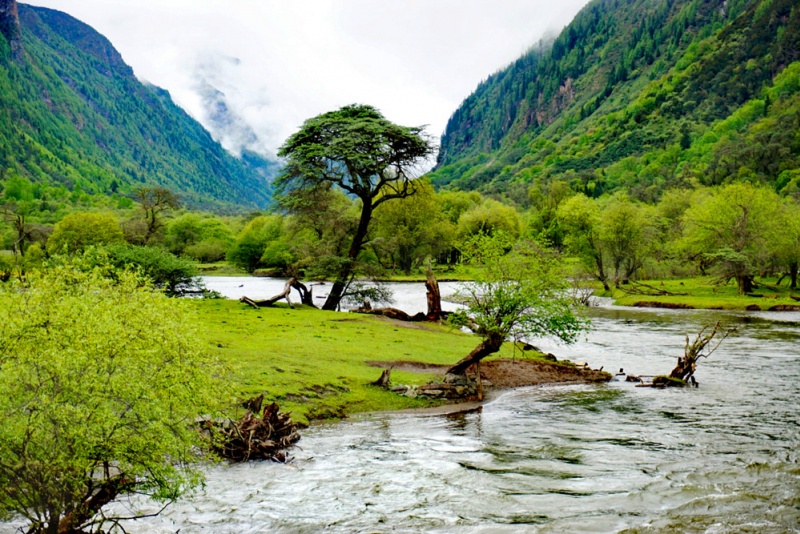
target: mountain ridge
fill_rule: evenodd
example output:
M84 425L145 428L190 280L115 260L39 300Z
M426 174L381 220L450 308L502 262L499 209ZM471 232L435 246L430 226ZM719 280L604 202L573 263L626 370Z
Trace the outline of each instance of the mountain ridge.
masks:
M698 142L716 123L731 116L753 99L759 99L778 73L799 59L800 9L792 0L740 1L703 0L651 1L594 0L587 5L546 50L533 50L482 82L452 115L444 135L438 163L431 176L437 186L480 191L509 196L524 204L526 186L557 180L569 181L574 189L596 195L628 185L660 188L704 181L703 173L714 162L699 158L687 161L688 152L681 152L659 185L653 176L643 176L647 155L662 155L671 145ZM627 184L607 179L626 158L633 158L639 180ZM778 176L751 169L763 181L777 182ZM798 154L793 152L785 166L794 168ZM646 200L659 192L634 194ZM690 170L678 169L678 164L688 163Z
M160 186L175 190L191 207L240 206L251 209L268 206L270 199L270 179L275 173L277 164L255 154L239 160L228 153L200 124L174 103L166 90L140 82L109 40L81 21L55 10L0 0L0 23L4 23L0 48L0 164L3 179L19 175L32 181L71 190L77 186L89 193L129 194L141 186ZM12 16L17 14L20 40L19 53L14 53Z

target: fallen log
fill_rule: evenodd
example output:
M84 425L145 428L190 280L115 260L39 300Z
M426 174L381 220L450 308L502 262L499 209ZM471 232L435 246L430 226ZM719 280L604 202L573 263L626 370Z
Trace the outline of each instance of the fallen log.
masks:
M287 280L282 292L268 299L264 300L256 301L246 296L242 296L239 300L255 308L270 307L284 298L289 305L293 310L293 305L290 298L291 289L297 290L300 295L302 305L314 306L312 292L309 288L293 277Z
M290 414L280 412L277 404L272 403L264 407L260 417L249 409L239 421L227 420L213 420L205 419L201 421L201 426L211 440L212 448L222 458L237 462L253 460L269 460L284 463L290 460L284 451L300 439L296 424L292 422ZM245 402L250 406L260 406L263 401L263 394Z

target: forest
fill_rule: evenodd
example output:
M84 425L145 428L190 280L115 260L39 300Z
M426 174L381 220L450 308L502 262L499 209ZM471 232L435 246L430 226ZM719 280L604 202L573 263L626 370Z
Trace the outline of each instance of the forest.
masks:
M780 195L769 187L747 183L666 190L657 203L645 203L621 192L593 198L574 190L563 180L529 189L527 208L510 205L476 192L436 191L426 179L420 179L413 195L386 203L376 209L353 275L366 279L418 279L427 260L431 260L441 277L469 278L470 270L460 260L477 236L493 236L504 241L509 251L518 242L535 241L569 259L573 276L595 281L607 290L638 280L708 276L710 281L735 281L740 294L752 293L757 277L776 277L788 287L796 288L800 253L800 206L797 195ZM2 193L2 242L5 252L0 257L0 272L5 279L30 269L53 255L81 253L90 247L150 249L200 265L205 269L238 269L242 272L317 280L331 278L345 257L359 219L360 201L332 188L313 189L294 199L290 209L227 216L184 209L176 195L161 189L141 189L135 199L94 195L45 186L18 177L8 181Z

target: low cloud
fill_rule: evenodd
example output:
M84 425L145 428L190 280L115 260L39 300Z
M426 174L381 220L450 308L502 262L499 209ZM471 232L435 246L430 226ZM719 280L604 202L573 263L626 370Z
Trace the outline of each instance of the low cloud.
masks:
M248 149L270 156L309 117L353 102L375 105L391 120L404 125L428 125L429 134L439 137L448 118L481 81L518 57L547 33L556 33L570 21L587 0L564 0L556 4L539 0L405 0L401 2L375 2L371 0L226 1L204 0L32 0L32 4L62 10L86 22L109 38L140 78L169 90L176 102L198 120L233 154Z

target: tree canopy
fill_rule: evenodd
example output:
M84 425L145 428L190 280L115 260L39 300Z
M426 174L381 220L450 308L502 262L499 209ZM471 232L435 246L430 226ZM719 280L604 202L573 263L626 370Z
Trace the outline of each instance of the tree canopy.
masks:
M279 150L278 155L286 159L286 167L275 183L276 189L281 196L290 196L294 193L334 186L359 199L361 203L359 222L346 255L334 274L335 282L323 308L330 309L337 308L366 239L370 222L375 209L385 202L406 197L415 193L414 179L422 162L433 153L433 145L423 132L423 128L399 126L389 121L373 106L354 104L307 120L298 132L292 135Z
M498 350L509 339L528 339L549 336L570 344L575 341L589 324L575 312L575 302L570 294L566 277L556 257L551 253L532 243L520 243L509 253L505 253L508 242L502 235L493 237L477 236L465 252L465 259L481 266L474 281L462 284L459 294L466 307L451 316L451 321L460 326L466 326L483 339L471 353L449 369L447 373L464 374L470 366Z

